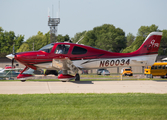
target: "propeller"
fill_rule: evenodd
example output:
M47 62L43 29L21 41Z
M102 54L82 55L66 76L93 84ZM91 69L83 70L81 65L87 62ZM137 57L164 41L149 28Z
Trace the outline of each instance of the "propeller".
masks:
M16 54L14 48L14 44L13 47L13 53L12 54L6 55L6 57L12 60L12 68L14 64L15 56Z
M13 54L15 57L15 49L14 48L15 44L13 44ZM14 56L12 59L12 67L13 69L14 61Z
M12 60L12 69L14 65L14 57Z

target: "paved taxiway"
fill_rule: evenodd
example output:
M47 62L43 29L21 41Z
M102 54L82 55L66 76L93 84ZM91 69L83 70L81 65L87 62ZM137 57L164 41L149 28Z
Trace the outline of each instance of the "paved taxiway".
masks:
M63 82L59 81L53 82L28 82L30 81L23 82L16 81L12 82L0 82L0 94L32 94L55 93L130 93L167 93L167 81L91 81L71 82Z

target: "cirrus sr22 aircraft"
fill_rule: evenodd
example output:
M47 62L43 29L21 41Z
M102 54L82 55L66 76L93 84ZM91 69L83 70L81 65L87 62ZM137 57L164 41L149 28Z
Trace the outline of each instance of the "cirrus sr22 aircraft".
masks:
M71 43L52 43L45 46L40 49L41 50L36 51L17 53L13 55L12 54L5 56L13 60L15 59L17 61L22 64L26 66L22 72L16 77L19 79L24 79L33 75L23 73L29 68L36 70L39 69L46 69L45 75L52 74L53 74L59 77L57 78L62 81L68 81L74 79L76 80L74 81L80 81L80 77L78 73L79 70L97 69L104 68L116 67L123 66L127 67L128 66L149 66L153 65L155 61L158 54L158 50L159 48L162 35L162 32L151 32L147 37L139 49L133 52L129 53L119 53L111 52L99 49L84 45ZM75 73L75 76L68 74L69 69ZM58 70L62 70L62 74L58 75L57 69ZM57 53L58 49L62 48L60 49L62 49L61 53Z

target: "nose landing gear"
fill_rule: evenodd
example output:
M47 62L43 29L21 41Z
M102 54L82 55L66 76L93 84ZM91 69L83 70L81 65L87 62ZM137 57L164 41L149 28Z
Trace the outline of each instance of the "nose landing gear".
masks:
M23 82L27 81L26 80L25 78L29 77L33 77L33 75L29 74L24 74L22 73L28 69L27 65L24 69L25 70L20 71L22 72L17 76L17 79L19 79Z

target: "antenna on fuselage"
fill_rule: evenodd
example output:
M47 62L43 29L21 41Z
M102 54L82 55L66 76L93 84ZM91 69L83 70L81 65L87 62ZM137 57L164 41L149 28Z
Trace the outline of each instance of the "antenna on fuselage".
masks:
M77 44L85 37L83 36L75 43Z
M75 43L77 44L83 39L87 32L86 30L85 34Z

